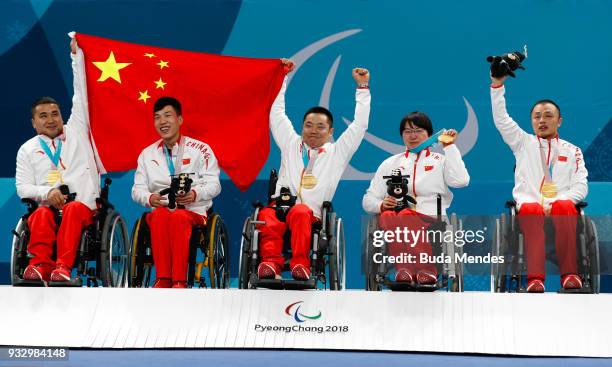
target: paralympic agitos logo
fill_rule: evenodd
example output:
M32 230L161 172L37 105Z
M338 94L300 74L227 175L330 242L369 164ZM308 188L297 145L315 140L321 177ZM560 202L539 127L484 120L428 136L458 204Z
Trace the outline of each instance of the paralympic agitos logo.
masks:
M321 323L322 311L318 311L314 312L306 307L303 301L298 301L287 305L284 309L284 313L293 319L297 323L289 324L262 324L256 323L253 330L256 332L271 332L294 333L309 333L313 334L332 333L345 333L349 332L349 326L345 324L335 324L329 325ZM318 322L304 324L308 320L312 321L319 320ZM273 315L271 319L277 319ZM305 311L301 310L308 309Z
M319 319L322 315L320 310L317 315L306 315L300 312L301 307L304 302L302 301L292 303L285 308L285 314L293 317L295 321L301 323L307 320L315 320Z

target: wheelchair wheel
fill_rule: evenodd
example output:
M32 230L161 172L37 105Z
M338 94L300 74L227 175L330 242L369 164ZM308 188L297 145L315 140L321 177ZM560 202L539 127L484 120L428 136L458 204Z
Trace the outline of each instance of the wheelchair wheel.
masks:
M375 248L373 244L373 232L378 229L378 215L369 219L366 232L364 238L364 249L363 268L366 279L366 283L365 290L370 291L382 291L382 286L378 280L378 264L375 263L373 258L374 254L381 251L381 248Z
M23 272L29 261L27 250L27 246L29 239L29 233L26 221L21 218L12 233L13 235L11 254L10 272L11 276L11 284L14 284L15 278L20 278L23 276Z
M253 219L252 217L248 217L245 221L242 230L239 259L239 274L238 285L239 289L248 289L249 287L251 251L252 247L253 231L252 232L253 227L251 223Z
M129 254L129 287L149 287L151 283L152 262L152 258L146 244L150 244L150 233L149 233L146 221L146 215L149 213L144 213L136 222L133 228L131 238L131 246Z
M207 224L208 234L207 260L209 272L211 288L229 288L229 240L227 230L225 225L221 218L218 214L214 213Z
M104 287L126 287L128 282L129 252L128 246L129 242L127 227L124 220L117 212L111 211L107 215L102 228L102 233L100 255L101 272L100 276Z
M510 235L508 232L509 228L508 218L505 213L502 213L497 223L498 223L495 234L495 239L497 243L497 254L505 257L504 263L499 264L495 264L495 273L493 274L494 280L494 286L493 291L497 293L502 292L506 292L508 277L507 271L509 267L507 261L511 260L507 253L508 246L507 242Z
M345 256L345 249L344 226L341 218L336 218L335 221L333 242L331 245L331 254L329 260L329 268L330 290L341 290L346 289L345 280L345 266L344 262Z
M598 294L600 291L600 270L599 247L598 235L596 226L589 216L585 216L585 232L586 246L589 266L588 270L588 274L590 278L593 293Z
M501 234L500 236L501 228L501 224L500 226L501 219L496 219L495 222L495 231L494 229L491 245L492 256L498 257L502 255L501 250ZM491 262L491 281L490 288L491 292L498 292L498 286L502 264Z
M457 254L453 258L452 266L454 267L455 277L452 282L448 288L449 292L464 292L464 265L461 261L457 262L455 260L457 255L460 256L462 255L464 250L462 246L457 246L456 247L454 243L450 245L454 247L453 251ZM453 213L450 218L452 227L454 231L463 231L462 222L458 219L457 215Z

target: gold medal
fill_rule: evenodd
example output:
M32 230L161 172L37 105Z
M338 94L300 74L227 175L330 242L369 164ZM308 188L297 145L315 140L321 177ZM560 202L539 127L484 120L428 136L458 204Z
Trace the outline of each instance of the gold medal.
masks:
M60 171L58 170L50 170L48 173L47 177L47 181L52 187L57 182L63 183L62 177Z
M449 144L454 142L455 138L454 136L446 135L447 134L443 134L439 136L438 137L438 141L445 144Z
M557 185L553 182L545 182L542 186L541 190L542 196L549 199L554 198L556 197L558 192Z
M317 179L314 175L310 174L304 174L302 177L302 187L306 189L310 189L314 188L317 184Z

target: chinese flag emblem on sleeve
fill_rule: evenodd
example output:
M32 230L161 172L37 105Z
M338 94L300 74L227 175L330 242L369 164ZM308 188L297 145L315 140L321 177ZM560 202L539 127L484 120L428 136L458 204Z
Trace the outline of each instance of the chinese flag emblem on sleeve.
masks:
M103 170L107 172L125 171L136 167L138 155L147 146L159 139L153 123L153 104L160 96L171 96L177 98L182 104L184 122L181 128L182 134L201 140L211 146L221 167L241 190L245 190L256 178L269 153L269 112L274 99L279 92L285 72L279 59L260 59L225 56L155 47L117 41L76 33L77 44L84 54L89 118L93 142Z

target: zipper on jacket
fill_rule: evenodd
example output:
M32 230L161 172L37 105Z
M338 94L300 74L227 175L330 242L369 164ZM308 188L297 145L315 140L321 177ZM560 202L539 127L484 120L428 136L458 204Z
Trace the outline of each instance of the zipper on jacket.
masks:
M421 152L419 152L414 162L413 173L413 190L414 198L415 200L417 196L416 189L416 180L417 164L420 157Z

